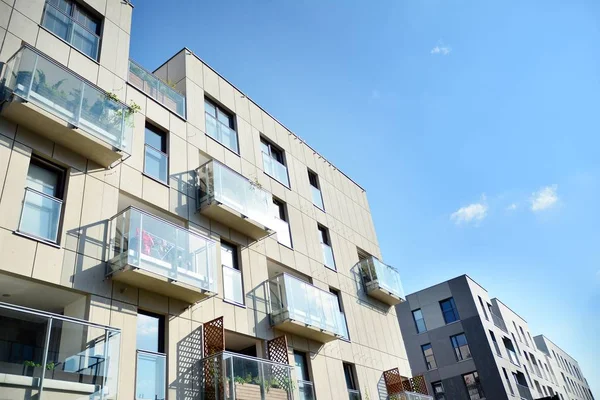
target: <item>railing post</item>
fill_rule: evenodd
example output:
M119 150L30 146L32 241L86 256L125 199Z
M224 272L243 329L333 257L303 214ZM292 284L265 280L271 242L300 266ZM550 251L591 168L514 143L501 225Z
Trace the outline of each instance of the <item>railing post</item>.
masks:
M77 114L76 121L77 126L79 127L81 118L81 114L83 106L84 93L85 89L85 84L82 80L81 84L81 88L80 95L81 96L80 100Z
M32 88L34 82L35 76L37 69L38 62L39 58L39 54L35 54L35 60L34 65L32 71L32 75L31 75L29 87L27 93L27 100L29 99Z
M109 335L109 331L105 330L104 353L104 364L103 369L102 386L101 391L100 400L105 400L106 388L108 380L107 374L108 370L108 359L109 359L108 355L109 345L108 347Z
M43 385L45 376L46 366L48 360L48 356L50 339L53 317L49 317L47 324L46 334L45 339L44 350L41 370L42 368L41 375L39 385L39 399L42 400Z

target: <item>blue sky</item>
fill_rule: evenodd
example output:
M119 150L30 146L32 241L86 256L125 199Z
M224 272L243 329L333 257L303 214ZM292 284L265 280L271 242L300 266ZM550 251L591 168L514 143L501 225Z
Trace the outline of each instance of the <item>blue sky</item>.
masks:
M159 0L142 0L134 8L131 56L151 70L186 45L367 190L384 260L401 271L406 292L412 292L466 272L528 321L533 333L544 333L578 360L596 395L600 396L600 375L598 335L600 328L600 157L599 102L600 90L600 3L594 0L486 1L310 1L300 2L267 0L202 2L174 0L168 8Z

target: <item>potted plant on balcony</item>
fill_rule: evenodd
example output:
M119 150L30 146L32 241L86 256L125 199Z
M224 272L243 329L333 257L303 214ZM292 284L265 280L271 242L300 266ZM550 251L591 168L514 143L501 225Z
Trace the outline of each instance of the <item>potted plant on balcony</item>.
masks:
M265 396L265 400L288 400L288 393L292 393L295 387L293 381L286 377L282 378L272 378L266 382L265 387L266 391Z
M236 400L261 400L261 387L258 383L258 378L249 374L245 376L247 377L235 376L233 380L233 389L235 392L235 396ZM226 399L232 396L227 392L231 389L229 383L226 387Z

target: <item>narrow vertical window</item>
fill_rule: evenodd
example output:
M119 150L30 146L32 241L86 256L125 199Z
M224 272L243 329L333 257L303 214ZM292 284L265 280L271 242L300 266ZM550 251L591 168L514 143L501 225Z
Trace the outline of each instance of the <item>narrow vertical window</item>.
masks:
M63 201L64 190L65 170L39 158L32 156L28 170L23 205L18 229L20 233L53 243L58 243L58 237Z
M238 251L237 246L221 240L221 260L223 271L223 279L224 299L243 306L244 302L243 280L238 259Z
M463 377L468 394L470 400L484 400L485 396L479 377L478 372L475 371L471 373L463 375Z
M343 363L343 367L346 384L349 394L349 400L360 400L360 394L356 377L355 366L352 364L347 363Z
M459 320L459 315L453 298L440 301L440 305L444 319L446 324Z
M322 249L324 261L324 265L329 268L335 271L336 267L332 248L330 239L329 230L325 227L321 225L318 225L318 233L320 242Z
M515 394L509 378L507 372L505 368L502 368L505 379L506 382L509 388L510 392L510 393L513 397L514 395Z
M282 244L292 249L292 243L289 223L287 213L287 208L285 203L279 199L273 198L273 204L274 224L275 224L274 228L276 232L277 241Z
M417 333L421 333L427 331L426 325L424 319L421 309L417 309L417 310L412 311L412 313L415 324L417 331Z
M311 188L313 204L320 209L324 211L324 206L321 189L318 176L317 174L310 170L308 170L308 175L309 181Z
M167 142L167 133L162 131L154 126L147 123L145 129L145 144L144 167L144 173L150 177L168 185L168 165Z
M456 358L457 361L461 361L472 357L470 351L466 336L463 332L461 334L450 337L452 345L453 346Z
M205 114L206 134L213 139L237 154L239 154L238 139L234 120L234 115L207 98L204 99L205 110Z
M271 142L264 138L261 138L261 147L263 162L263 168L265 173L285 186L289 188L290 186L284 153L284 151Z
M137 339L136 390L135 392L136 400L165 399L166 390L166 355L164 354L165 344L165 320L164 316L142 311L138 311L137 324Z
M436 382L432 383L433 394L435 400L446 400L444 389L442 382L440 381L441 382Z
M489 320L484 304L481 297L479 295L478 297L479 301L485 317L487 319L485 320Z
M432 345L429 343L421 346L422 352L424 357L427 370L429 370L437 368L437 366L433 352Z
M330 293L331 293L335 296L337 300L337 304L340 315L340 321L343 325L344 336L343 337L348 340L349 340L349 334L348 334L346 318L344 311L341 294L339 290L332 288L329 289Z

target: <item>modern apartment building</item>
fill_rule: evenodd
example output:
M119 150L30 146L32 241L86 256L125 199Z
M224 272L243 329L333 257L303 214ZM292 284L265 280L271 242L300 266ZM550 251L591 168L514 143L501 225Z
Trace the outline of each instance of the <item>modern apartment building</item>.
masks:
M594 400L593 395L576 361L542 335L533 337L526 321L498 299L490 297L485 289L466 274L408 295L403 303L397 305L397 314L413 374L423 374L430 391L437 400L449 399L456 400L501 400L517 398L530 400L558 395L561 400Z
M411 375L394 306L404 298L398 271L383 263L364 190L185 47L152 73L128 58L133 7L127 0L0 0L0 54L2 86L0 117L0 399L321 399L385 399L389 386L398 381L397 393L418 387L419 380Z

